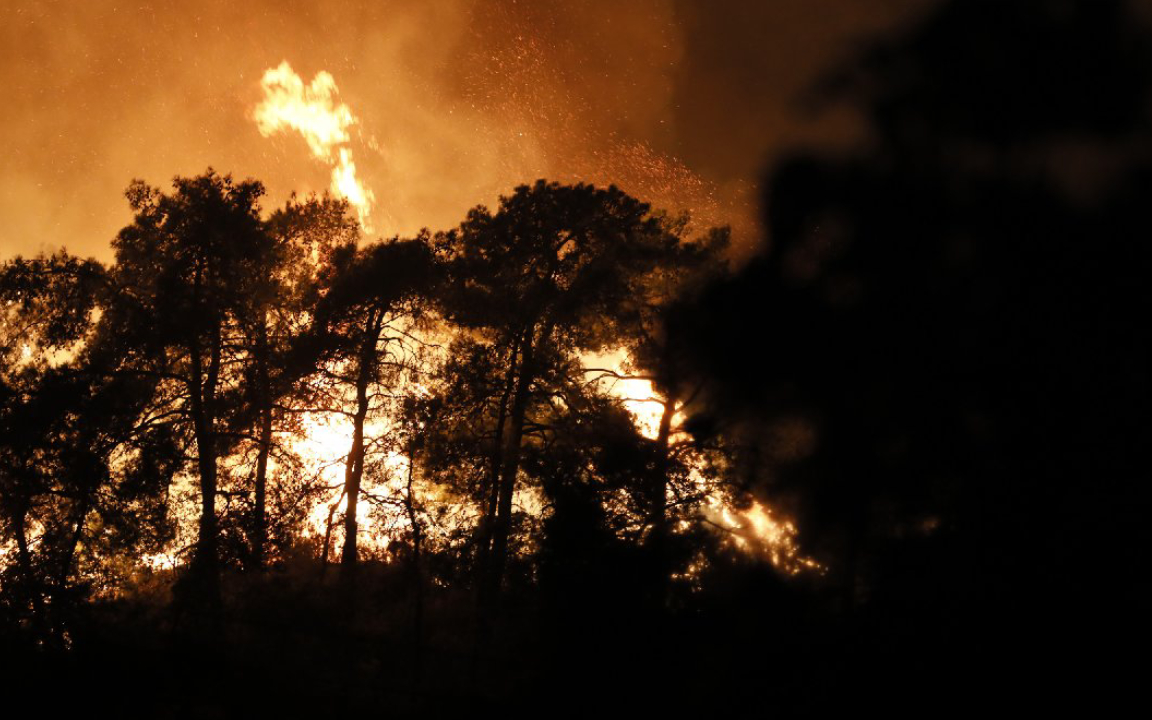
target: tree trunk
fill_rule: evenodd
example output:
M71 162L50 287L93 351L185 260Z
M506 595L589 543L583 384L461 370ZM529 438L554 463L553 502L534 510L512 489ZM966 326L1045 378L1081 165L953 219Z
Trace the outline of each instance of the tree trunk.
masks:
M341 559L342 567L349 570L355 566L358 558L357 542L358 522L356 515L364 467L364 425L369 406L368 390L376 355L380 321L374 314L369 320L368 331L361 348L356 384L357 400L357 408L353 420L353 438L349 454L346 460L345 482L346 506L344 522L345 538Z
M322 575L326 571L329 563L330 551L332 543L332 534L334 522L334 518L336 511L344 499L343 489L340 496L329 508L325 529L324 542L322 551L321 564Z
M424 585L422 566L422 551L423 531L417 513L414 497L413 478L417 452L414 440L409 449L405 506L412 529L413 537L413 548L411 562L411 568L414 597L413 618L413 681L416 686L420 685L422 668L423 642Z
M512 502L520 463L522 435L531 384L533 380L533 361L534 341L533 332L529 329L523 342L519 374L509 419L509 434L504 453L504 461L500 478L496 517L493 527L492 556L487 586L491 598L496 596L502 583L507 560L508 544L511 527Z
M649 491L649 521L651 525L650 545L653 559L653 598L656 605L661 608L666 604L671 576L671 564L669 556L670 529L667 514L667 498L669 481L671 428L676 409L676 401L670 397L664 401L657 437L655 441L655 459Z
M191 401L197 448L201 506L197 544L191 570L196 588L211 604L219 604L219 590L218 523L215 508L217 489L217 452L215 432L215 406L221 356L220 325L218 319L212 328L209 364L205 375L202 370L202 359L198 340L190 346L192 366Z
M91 510L93 498L92 492L84 492L78 502L78 506L73 514L71 523L72 531L69 535L68 543L62 554L58 568L56 584L61 587L67 585L72 573L77 549L83 538L84 525Z
M490 464L490 471L487 485L484 489L485 501L485 511L478 529L478 564L480 583L486 582L491 560L492 540L492 531L497 512L500 478L502 466L504 435L508 413L508 403L514 389L520 349L520 344L518 339L513 345L510 352L504 387L499 403Z
M44 601L41 584L35 575L34 565L27 535L27 520L28 510L27 503L21 502L12 516L17 546L17 560L20 571L20 586L25 595L33 613L32 623L38 634L44 637L44 624L46 620L44 613Z
M264 568L266 559L267 529L266 499L267 495L267 469L272 437L273 412L269 374L269 355L267 329L264 319L262 320L257 341L256 369L260 410L259 454L257 460L254 494L254 510L252 536L253 566L259 570Z

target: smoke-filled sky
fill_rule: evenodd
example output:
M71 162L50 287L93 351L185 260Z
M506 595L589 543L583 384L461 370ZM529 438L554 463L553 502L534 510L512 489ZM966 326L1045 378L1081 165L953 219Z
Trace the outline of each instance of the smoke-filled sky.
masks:
M855 124L850 116L807 117L797 99L818 75L874 34L914 19L933 0L312 0L200 0L192 4L115 0L3 0L0 14L0 257L66 247L74 253L111 259L110 240L131 218L122 190L136 177L166 188L172 176L202 173L207 167L266 182L266 209L281 204L291 192L321 192L329 187L331 167L318 159L298 133L261 134L254 119L264 73L286 61L305 83L327 71L355 119L344 147L353 155L359 178L376 197L369 222L377 235L452 227L473 206L539 177L616 184L661 208L692 211L702 224L732 223L745 250L755 238L755 182L777 152L801 142L825 142L850 137Z

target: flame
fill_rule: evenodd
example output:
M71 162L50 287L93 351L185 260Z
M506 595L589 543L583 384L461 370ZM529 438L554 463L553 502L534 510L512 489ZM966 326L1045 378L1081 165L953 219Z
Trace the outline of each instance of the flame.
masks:
M701 475L698 466L691 469L694 481L704 496L704 514L712 523L726 532L735 546L746 552L767 557L771 563L782 571L793 575L806 570L821 572L825 569L814 560L802 555L797 541L798 529L791 521L774 516L770 508L754 500L746 510L738 510L726 500L718 487L714 487ZM609 394L621 399L641 435L654 441L658 436L660 420L667 400L659 396L650 380L629 376L634 364L625 349L618 349L612 352L584 355L581 360L588 372L603 372L596 380ZM686 416L677 409L672 418L672 439L684 434L678 430Z
M755 499L746 510L738 510L728 505L713 494L706 501L706 513L713 523L727 531L734 544L746 552L763 555L776 567L787 574L795 575L805 571L823 572L825 568L815 560L802 554L797 542L798 530L794 523L786 519L776 517L771 509Z
M721 486L704 475L700 463L693 463L690 475L702 500L701 517L724 533L727 542L744 553L764 558L789 576L809 572L823 573L826 568L802 553L797 526L757 499L745 508L736 507ZM352 438L352 420L337 413L308 412L303 415L299 433L288 440L292 451L303 460L306 474L315 477L322 491L310 507L303 531L305 538L324 539L331 516L332 528L330 551L335 556L343 542L344 463ZM402 511L375 512L369 496L395 499L402 496L409 458L400 452L388 451L376 459L381 472L366 474L362 484L363 496L357 506L360 548L376 555L389 555L391 543L411 530L409 520ZM650 380L607 375L598 380L610 394L620 399L632 415L639 433L655 440L665 400L657 393ZM586 368L603 368L625 377L632 369L632 361L623 349L582 357ZM457 522L474 522L476 518L462 499L422 484L421 493L438 496L435 502L450 509ZM542 516L544 501L536 488L518 488L513 503L530 518ZM154 570L175 568L184 560L180 551L173 550L144 556L142 564ZM194 492L183 493L188 512L179 514L183 519L182 534L187 538L194 537L195 513ZM382 437L389 432L387 421L371 420L365 425L365 438ZM685 415L677 411L673 417L672 439L685 436L679 429ZM699 567L689 568L685 578L699 573ZM435 527L425 527L425 533L439 532ZM417 382L411 383L420 390L426 390ZM6 552L0 547L0 562Z
M333 516L333 541L337 549L343 541L343 524L341 518L346 506L343 488L346 458L349 451L353 434L352 421L346 417L309 413L304 416L301 435L292 441L293 448L307 463L327 488L327 492L316 501L309 513L304 532L306 536L323 538L326 534L330 508L336 504L336 510ZM385 550L391 539L381 531L371 514L371 505L365 497L357 503L358 544L366 549ZM367 474L362 481L361 491L365 494L382 490L371 482ZM391 453L385 462L393 469L399 464L406 464L407 458ZM369 422L365 429L367 436L375 435L381 430Z
M345 198L356 210L361 224L366 232L371 232L370 217L376 196L357 176L351 148L347 146L351 139L349 128L359 122L347 105L336 100L338 89L331 73L320 71L307 86L286 60L265 72L261 81L265 99L254 109L252 116L260 133L266 138L280 132L296 131L305 139L314 157L330 165L332 174L331 190L338 197Z
M658 437L660 421L664 410L664 400L659 397L651 380L638 377L630 377L631 360L627 352L621 349L605 353L589 353L582 356L581 361L590 372L600 368L606 372L593 380L611 395L620 399L633 418L635 425L642 436L653 440ZM673 417L673 426L677 425L683 421L684 417L682 413L676 412Z

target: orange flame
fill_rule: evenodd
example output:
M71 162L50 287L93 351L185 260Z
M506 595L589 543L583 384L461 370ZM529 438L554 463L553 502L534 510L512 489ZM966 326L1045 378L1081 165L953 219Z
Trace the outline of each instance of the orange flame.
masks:
M357 211L360 223L366 232L371 232L370 217L375 200L374 194L357 176L352 150L347 146L351 139L348 129L359 122L347 104L335 100L338 90L333 75L319 71L308 85L292 69L286 60L277 67L268 69L260 80L265 99L254 109L252 117L262 135L268 137L279 132L296 131L305 139L314 157L330 165L332 174L331 190L337 197L346 198Z
M763 556L783 572L794 575L804 571L822 572L824 568L813 559L803 555L798 544L799 530L791 521L776 516L771 508L754 499L747 510L736 509L724 496L718 487L712 487L693 467L693 476L704 497L703 514L716 526L727 532L735 546L748 553ZM617 349L609 352L585 354L581 359L586 368L594 368L601 374L595 381L611 395L621 400L631 415L639 433L649 439L656 439L666 399L660 396L650 380L629 375L634 365L626 350ZM673 438L683 435L679 429L685 418L684 413L677 409L673 417Z

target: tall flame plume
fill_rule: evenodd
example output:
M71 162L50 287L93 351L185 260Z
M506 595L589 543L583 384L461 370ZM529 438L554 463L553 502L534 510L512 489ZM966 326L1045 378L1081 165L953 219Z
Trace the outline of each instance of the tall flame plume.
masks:
M330 166L332 178L330 189L338 197L345 198L356 210L361 225L366 232L371 232L370 216L375 200L374 194L357 176L352 149L348 146L351 140L349 128L359 122L349 106L337 100L338 89L332 74L321 71L307 85L285 59L278 67L267 69L260 82L265 97L252 113L260 134L266 137L282 132L297 131L307 143L314 157Z

